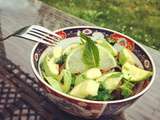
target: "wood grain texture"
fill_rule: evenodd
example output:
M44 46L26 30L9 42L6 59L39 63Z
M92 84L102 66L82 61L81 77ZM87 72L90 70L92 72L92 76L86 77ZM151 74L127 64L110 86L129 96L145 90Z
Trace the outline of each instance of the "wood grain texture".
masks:
M36 0L6 0L4 1L0 0L0 3L4 2L2 3L4 4L0 4L0 31L1 37L5 36L24 26L34 24L39 24L48 28L52 30L56 30L56 29L69 26L82 25L94 25L92 24L65 13L61 11L51 7ZM147 51L150 53L154 60L156 65L156 68L157 72L155 81L152 86L150 90L142 97L132 106L125 111L125 114L126 120L159 120L160 118L160 97L159 93L160 87L160 53L157 51L150 48L146 47ZM30 65L30 56L31 50L35 43L18 38L10 38L10 39L4 42L4 44L0 43L0 50L4 55L4 50L7 57L22 68L25 71L29 73L33 76L34 76Z

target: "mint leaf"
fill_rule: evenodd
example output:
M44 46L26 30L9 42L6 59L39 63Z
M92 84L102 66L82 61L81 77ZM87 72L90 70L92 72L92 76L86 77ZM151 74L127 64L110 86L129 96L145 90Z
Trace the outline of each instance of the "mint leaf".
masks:
M83 51L83 55L82 59L84 64L87 65L88 68L97 67L99 66L99 52L97 47L94 42L94 41L91 40L91 38L82 33L80 33L80 37L87 42L84 43L84 47L85 46Z

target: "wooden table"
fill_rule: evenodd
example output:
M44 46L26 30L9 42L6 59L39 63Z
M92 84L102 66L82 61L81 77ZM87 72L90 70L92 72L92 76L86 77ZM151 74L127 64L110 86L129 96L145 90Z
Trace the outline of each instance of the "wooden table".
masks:
M69 26L82 25L94 25L92 24L65 13L49 6L36 0L0 0L0 37L3 37L7 35L24 26L34 24L39 24L48 28L52 30L56 30L56 29ZM150 90L133 105L124 112L123 115L117 116L111 119L117 120L121 119L122 120L160 120L160 97L159 93L160 87L160 52L150 48L146 47L146 48L153 58L155 62L157 71L156 79L152 86ZM30 64L30 56L31 50L35 43L25 40L18 38L10 38L9 40L0 43L0 56L4 58L5 56L15 64L20 66L23 71L27 73L34 77ZM46 114L46 119L45 117L42 119L67 120L65 119L72 120L79 119L64 113L57 109L53 109L56 107L53 105L50 111L53 111L50 114L45 111L41 110L38 114L42 113L42 112ZM4 86L1 85L0 88L0 119L6 119L1 117L6 115L1 115L2 110L4 114L4 109L1 108L2 101L2 90ZM0 77L0 83L6 79ZM34 110L38 106L32 105ZM29 100L29 96L25 98ZM3 59L0 63L3 64ZM4 69L1 66L0 69ZM31 102L26 104L32 104ZM53 117L57 115L59 117ZM17 117L17 119L23 119ZM35 119L41 119L40 117ZM28 120L33 119L32 117ZM6 83L11 84L11 82ZM11 86L12 88L12 85L8 85ZM24 86L19 86L22 87ZM48 119L47 117L48 114ZM21 96L21 92L20 93Z

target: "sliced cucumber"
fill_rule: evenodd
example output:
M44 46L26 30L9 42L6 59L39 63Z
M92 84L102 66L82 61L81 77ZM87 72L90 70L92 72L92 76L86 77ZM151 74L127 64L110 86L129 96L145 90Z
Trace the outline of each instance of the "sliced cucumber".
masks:
M96 80L100 82L101 82L104 88L108 90L110 92L111 92L116 89L117 89L117 88L121 81L122 77L122 73L120 72L112 72L107 74L106 74Z
M96 96L98 94L99 84L99 83L94 80L87 80L82 82L76 86L71 90L70 95L81 98L84 98L88 96Z
M133 65L127 62L128 63L125 63L122 67L122 71L124 78L128 80L128 81L137 82L148 79L148 78L152 76L153 72L144 70Z
M62 55L62 47L58 46L57 46L53 48L53 57L55 61L56 62L60 60Z
M49 55L45 56L44 61L43 59L42 67L44 71L46 76L51 76L55 78L56 78L59 73L59 68L58 64L55 64L54 62L54 58L52 58L54 57L50 58L47 56Z
M53 88L59 91L63 92L63 91L59 82L53 78L51 77L45 77L45 78L47 81L51 86Z
M127 48L123 48L120 50L119 57L119 61L121 65L126 64L124 63L128 62L132 64L136 63L135 62L133 57L131 51L130 52Z
M87 79L95 79L101 76L102 74L100 70L101 69L96 68L92 68L88 70L87 70L84 75L85 75Z

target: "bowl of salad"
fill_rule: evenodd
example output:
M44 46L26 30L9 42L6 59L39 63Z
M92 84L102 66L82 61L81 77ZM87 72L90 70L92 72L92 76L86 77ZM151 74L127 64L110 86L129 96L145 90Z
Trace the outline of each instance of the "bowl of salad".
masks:
M103 116L115 115L127 108L131 105L150 88L154 80L155 76L155 66L153 61L151 57L145 49L141 45L131 38L125 35L115 31L109 29L97 27L89 26L76 26L74 27L70 27L59 29L53 32L61 36L64 39L60 41L54 46L48 46L41 43L37 43L34 47L31 54L31 64L34 72L39 81L39 82L46 91L47 95L60 109L69 113L76 116L93 119Z

